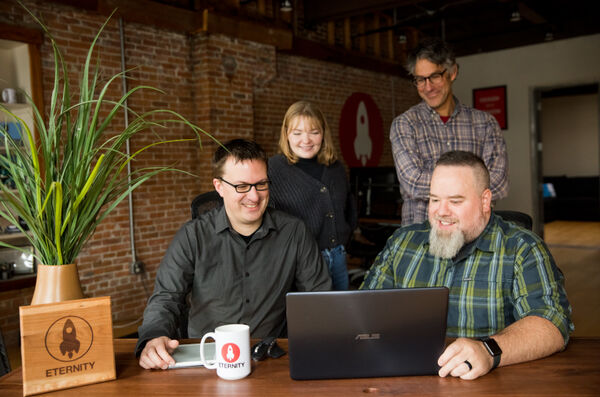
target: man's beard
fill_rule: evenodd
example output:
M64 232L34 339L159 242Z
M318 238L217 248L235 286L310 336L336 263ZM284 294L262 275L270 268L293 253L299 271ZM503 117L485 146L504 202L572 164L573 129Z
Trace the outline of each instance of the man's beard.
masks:
M449 234L439 230L436 223L432 221L432 227L429 236L429 253L434 256L444 259L449 259L454 257L458 253L465 243L465 234L459 229L454 230Z

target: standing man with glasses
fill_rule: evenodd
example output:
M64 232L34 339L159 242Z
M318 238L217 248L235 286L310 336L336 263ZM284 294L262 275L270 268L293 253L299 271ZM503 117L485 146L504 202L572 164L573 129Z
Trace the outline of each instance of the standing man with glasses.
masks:
M452 85L458 74L458 67L452 50L447 44L439 39L429 39L420 43L408 57L406 67L420 96L424 100L393 120L390 131L390 137L396 170L403 200L402 215L402 226L422 222L427 219L428 193L433 169L438 158L445 152L456 150L468 151L476 154L483 159L490 173L491 179L491 190L494 201L506 197L508 193L508 161L504 139L496 119L489 114L462 104L452 93Z
M136 355L141 353L139 364L145 369L165 369L174 362L171 353L178 345L179 323L187 311L189 297L188 336L196 339L224 324L241 323L249 325L252 338L260 338L270 336L278 337L283 330L285 318L285 294L291 291L331 290L331 280L316 242L302 221L281 211L266 207L269 199L268 160L266 154L258 144L237 138L216 149L213 161L213 185L224 201L223 207L214 209L183 225L171 243L158 269L154 291L144 312L144 321L140 328Z

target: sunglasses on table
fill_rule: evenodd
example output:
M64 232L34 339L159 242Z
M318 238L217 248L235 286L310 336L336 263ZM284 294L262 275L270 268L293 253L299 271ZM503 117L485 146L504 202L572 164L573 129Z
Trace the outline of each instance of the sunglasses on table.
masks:
M268 357L273 358L279 358L285 354L285 352L282 348L277 345L276 337L267 337L256 344L252 346L251 353L252 359L255 361L262 361Z

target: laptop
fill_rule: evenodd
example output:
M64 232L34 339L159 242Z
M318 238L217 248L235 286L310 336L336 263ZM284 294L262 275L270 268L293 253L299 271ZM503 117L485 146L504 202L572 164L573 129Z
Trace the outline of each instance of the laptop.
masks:
M347 291L301 292L288 293L286 297L290 375L293 380L423 375L436 374L439 369L437 362L445 347L446 324L448 303L448 289L444 287Z

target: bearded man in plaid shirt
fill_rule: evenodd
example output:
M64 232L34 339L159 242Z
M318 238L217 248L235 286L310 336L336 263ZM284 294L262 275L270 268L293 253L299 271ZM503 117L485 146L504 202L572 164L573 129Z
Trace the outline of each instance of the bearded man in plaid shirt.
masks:
M564 279L542 239L530 231L502 219L491 211L492 193L489 188L490 180L489 173L482 159L470 152L452 151L442 155L436 165L432 176L429 197L428 221L399 228L389 239L384 250L377 256L360 289L410 288L446 286L449 290L447 337L458 338L447 347L438 360L440 377L449 375L466 379L474 379L487 373L499 365L503 366L544 357L564 349L574 328L570 318L571 310L564 287Z

